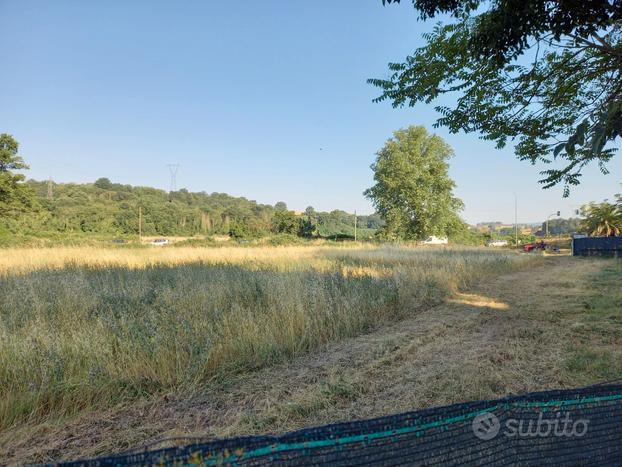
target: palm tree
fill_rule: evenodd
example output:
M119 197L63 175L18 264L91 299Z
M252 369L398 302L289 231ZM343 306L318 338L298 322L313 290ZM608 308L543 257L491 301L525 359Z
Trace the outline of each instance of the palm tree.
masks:
M622 203L614 204L610 203L606 201L600 204L592 203L582 208L585 218L583 221L583 227L590 236L611 236L622 235Z

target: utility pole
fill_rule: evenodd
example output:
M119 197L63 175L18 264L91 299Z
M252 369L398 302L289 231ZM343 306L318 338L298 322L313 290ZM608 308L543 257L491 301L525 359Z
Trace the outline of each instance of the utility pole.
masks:
M139 243L142 243L142 208L143 207L139 206Z
M515 233L515 246L518 247L518 233L517 214L517 197L516 193L514 193L515 205L515 217L514 221Z
M354 212L354 240L356 243L357 239L357 218L356 209Z
M50 176L47 183L47 199L52 200L53 198L53 184L52 179Z

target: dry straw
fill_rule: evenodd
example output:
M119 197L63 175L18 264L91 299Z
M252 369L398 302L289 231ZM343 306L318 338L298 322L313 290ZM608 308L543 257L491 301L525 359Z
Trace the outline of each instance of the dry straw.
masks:
M22 423L52 420L171 390L196 389L213 379L266 366L329 341L362 333L384 322L397 320L435 303L483 277L522 267L534 260L514 253L465 248L357 247L297 246L293 247L105 249L95 247L2 250L0 262L0 430Z

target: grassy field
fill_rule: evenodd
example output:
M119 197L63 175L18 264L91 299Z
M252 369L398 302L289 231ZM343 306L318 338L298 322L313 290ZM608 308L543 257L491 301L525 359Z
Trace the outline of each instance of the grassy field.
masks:
M3 249L0 263L0 430L63 419L164 393L195 390L208 383L275 364L329 342L365 333L381 324L412 316L418 310L432 305L484 278L496 276L543 260L521 255L480 249L385 247L303 247L103 249L99 248Z

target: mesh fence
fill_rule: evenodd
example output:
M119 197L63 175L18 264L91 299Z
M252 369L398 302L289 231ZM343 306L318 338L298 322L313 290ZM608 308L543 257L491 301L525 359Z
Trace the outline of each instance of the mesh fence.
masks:
M622 237L618 236L619 237L596 237L574 238L572 242L572 251L574 256L609 256L622 257Z
M495 400L471 402L395 415L369 420L337 424L306 429L278 436L253 436L199 443L178 447L113 456L61 464L75 466L98 465L223 465L253 466L270 463L276 465L461 465L466 464L489 465L536 465L544 463L558 465L622 465L622 383L577 389L541 392Z

